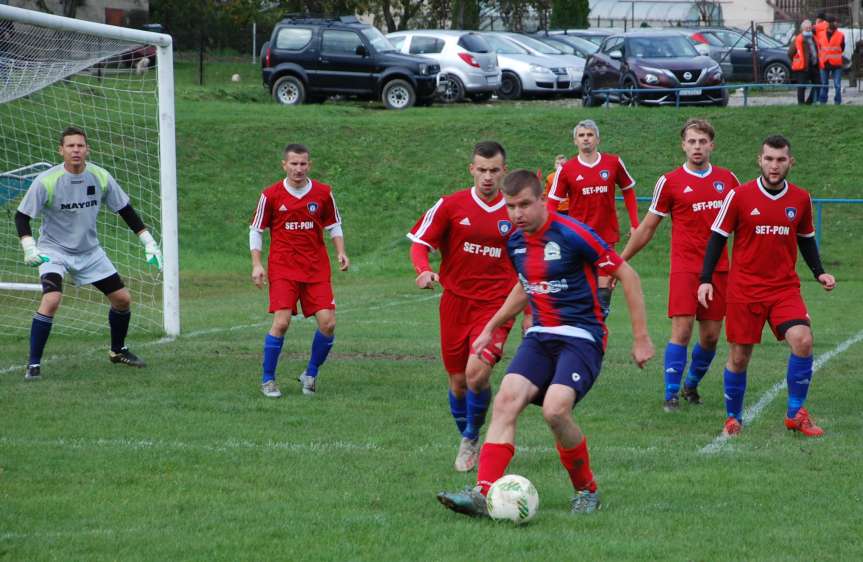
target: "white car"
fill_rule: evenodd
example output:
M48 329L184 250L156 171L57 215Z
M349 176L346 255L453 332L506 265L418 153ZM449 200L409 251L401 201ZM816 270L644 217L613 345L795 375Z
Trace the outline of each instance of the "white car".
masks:
M553 94L572 94L579 84L574 84L567 68L557 59L543 55L533 55L525 48L501 34L495 33L483 33L484 36L497 54L499 64L502 72L501 85L498 91L498 97L502 99L518 99L528 95Z
M572 84L576 84L575 93L579 93L586 59L573 54L567 54L562 50L524 34L508 32L493 32L509 39L525 49L532 55L537 56L548 56L555 59L559 62L559 66L564 66L570 75Z
M387 37L397 50L403 53L424 56L433 59L440 64L440 84L438 97L442 102L451 103L461 101L466 97L476 101L486 101L501 86L501 72L496 54L480 33L468 31L430 30L411 30L389 33Z

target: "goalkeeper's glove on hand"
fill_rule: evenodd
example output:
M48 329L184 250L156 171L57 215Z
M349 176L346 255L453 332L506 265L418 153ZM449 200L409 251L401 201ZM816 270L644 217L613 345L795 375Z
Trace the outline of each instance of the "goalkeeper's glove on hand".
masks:
M50 261L48 257L40 253L35 241L32 236L26 236L21 239L21 244L25 255L24 260L26 264L32 267L37 267L43 263Z
M138 235L144 247L145 253L147 263L157 267L160 272L162 269L162 254L158 244L153 237L148 231L144 230Z

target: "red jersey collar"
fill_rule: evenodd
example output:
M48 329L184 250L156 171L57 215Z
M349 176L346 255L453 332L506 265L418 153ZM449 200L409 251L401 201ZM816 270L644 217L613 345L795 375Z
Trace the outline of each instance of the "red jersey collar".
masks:
M505 204L502 193L499 191L492 205L487 204L477 193L475 185L470 188L471 196L478 206L487 212L494 212L502 208Z
M301 199L311 191L312 187L312 182L310 178L307 178L307 184L302 188L297 189L289 185L286 178L282 180L282 184L285 189L289 194L298 199Z
M693 170L690 170L687 166L685 162L681 167L687 173L691 175L702 179L710 175L713 171L712 164L708 162L708 167L706 171L703 172L703 174Z
M595 167L601 163L602 157L602 153L597 152L597 158L595 162L591 164L586 162L582 159L580 153L576 157L579 163L586 167L591 168Z
M762 194L772 200L778 200L782 198L788 191L788 184L787 180L783 180L783 187L781 191L775 195L774 195L767 191L763 184L761 175L756 179L759 190L763 193Z

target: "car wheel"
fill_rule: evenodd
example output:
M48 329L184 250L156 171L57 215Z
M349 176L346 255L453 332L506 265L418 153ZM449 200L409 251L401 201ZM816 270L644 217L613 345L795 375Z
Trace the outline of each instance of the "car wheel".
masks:
M276 81L272 89L273 98L279 103L285 105L298 105L304 102L306 94L303 82L295 76L288 75L280 78Z
M414 105L416 97L413 87L407 81L400 79L394 79L387 83L382 90L382 101L387 109L405 109Z
M623 91L620 94L620 104L626 106L635 106L640 104L640 97L638 93L633 90L638 89L637 81L631 76L626 76L623 81L621 87Z
M764 68L763 74L764 82L770 84L783 84L788 82L790 73L788 67L781 63L771 63Z
M501 84L498 91L499 98L504 99L511 100L520 98L522 95L522 86L521 81L516 74L509 72L502 73Z
M446 74L441 77L441 84L443 87L438 96L439 100L443 103L457 103L463 101L465 94L465 87L459 78L452 74Z
M492 96L492 92L479 92L481 93L476 93L469 96L472 101L476 103L482 103L486 102L490 100Z
M582 105L585 107L597 107L601 102L593 92L593 86L592 79L587 75L582 82Z

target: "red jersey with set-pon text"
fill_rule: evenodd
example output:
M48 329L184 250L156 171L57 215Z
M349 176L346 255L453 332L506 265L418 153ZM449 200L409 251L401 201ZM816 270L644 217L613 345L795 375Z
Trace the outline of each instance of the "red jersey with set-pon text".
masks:
M490 202L483 201L473 187L442 197L420 219L407 236L414 242L439 250L442 257L439 274L441 283L444 289L464 298L488 302L490 306L497 306L504 301L516 282L515 272L506 252L506 243L512 230L503 197L500 193Z
M298 190L288 187L286 180L279 181L264 190L261 195L250 227L259 231L270 228L270 245L268 259L268 275L270 279L276 278L309 283L327 281L331 278L330 262L323 236L323 230L340 225L341 219L330 186L310 179L306 187Z
M730 170L710 165L703 173L690 170L684 165L658 178L649 212L662 217L670 216L672 221L670 273L700 273L711 232L711 227L728 193L739 185L737 178ZM724 249L715 270L721 272L728 271L729 266L728 262L727 249Z
M605 241L610 244L618 243L620 236L615 201L615 184L623 191L633 188L635 183L619 156L613 154L599 153L599 157L594 164L585 164L578 155L571 159L557 170L549 195L550 199L557 201L569 200L568 215L588 225Z
M728 282L727 302L746 303L770 300L790 289L799 289L800 284L796 269L798 249L797 236L810 237L815 235L812 217L812 204L808 192L786 181L782 190L776 195L769 193L758 178L730 191L712 227L713 231L725 236L734 235L731 264Z

